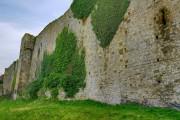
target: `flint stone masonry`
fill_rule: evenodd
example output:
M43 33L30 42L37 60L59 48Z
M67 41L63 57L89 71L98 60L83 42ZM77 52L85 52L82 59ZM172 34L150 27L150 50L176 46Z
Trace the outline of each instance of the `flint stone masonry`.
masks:
M93 27L91 23L91 15L84 21L79 20L74 18L71 10L69 10L61 17L51 23L36 37L36 41L33 41L34 37L30 35L25 35L24 39L30 41L30 47L26 48L23 41L22 42L21 52L19 60L16 87L20 91L30 82L36 79L41 69L41 62L43 61L43 57L45 53L51 54L55 49L56 39L58 35L63 29L65 27L67 27L76 34L78 41L78 47L84 47L86 54L86 69L87 73L86 80L86 88L78 93L75 98L78 99L91 99L111 104L118 104L129 101L136 102L143 104L157 106L171 106L180 104L180 51L179 47L180 41L180 0L132 0L122 23L120 25L111 43L106 49L99 46L99 42L93 30ZM62 89L59 95L61 98L65 96Z
M14 83L12 82L15 82L16 78L17 69L18 61L14 61L16 62L12 62L14 63L9 67L5 69L5 73L3 79L3 94L6 95L11 95L12 94L14 89L13 86Z

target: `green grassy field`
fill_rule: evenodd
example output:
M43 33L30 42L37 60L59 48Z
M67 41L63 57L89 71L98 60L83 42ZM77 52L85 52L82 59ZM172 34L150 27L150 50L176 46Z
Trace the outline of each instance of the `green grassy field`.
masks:
M1 98L0 101L0 120L180 120L180 112L179 112L175 110L168 109L156 108L145 107L140 105L134 104L126 104L115 106L108 105L95 102L91 101L64 101L60 102L56 101L38 100L33 101L29 100L21 100L13 101Z

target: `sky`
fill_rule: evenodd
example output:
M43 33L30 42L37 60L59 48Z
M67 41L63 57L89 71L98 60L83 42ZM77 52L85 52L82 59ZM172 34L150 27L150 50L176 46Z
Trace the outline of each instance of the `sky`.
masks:
M34 35L38 35L43 28L50 22L64 14L69 8L73 0L0 0L0 75L4 73L4 69L8 67L14 61L19 57L20 48L21 40L22 36L26 33L30 33Z

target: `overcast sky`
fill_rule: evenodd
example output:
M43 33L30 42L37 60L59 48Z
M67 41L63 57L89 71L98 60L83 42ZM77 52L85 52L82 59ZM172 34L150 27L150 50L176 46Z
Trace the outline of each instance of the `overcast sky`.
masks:
M8 67L11 63L19 57L19 53L21 41L22 36L26 33L30 33L34 35L36 35L51 21L55 19L64 14L64 13L70 6L73 0L0 0L0 74L4 73L4 69Z

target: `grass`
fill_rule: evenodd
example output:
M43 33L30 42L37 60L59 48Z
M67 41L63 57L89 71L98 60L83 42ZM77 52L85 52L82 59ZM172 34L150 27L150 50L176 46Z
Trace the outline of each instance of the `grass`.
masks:
M34 101L30 100L21 100L13 101L1 98L0 101L0 119L3 120L179 120L180 118L180 112L179 112L175 110L159 108L152 108L143 106L136 104L130 103L132 104L126 104L115 106L108 105L91 101L87 100L87 101L59 101L37 100Z

